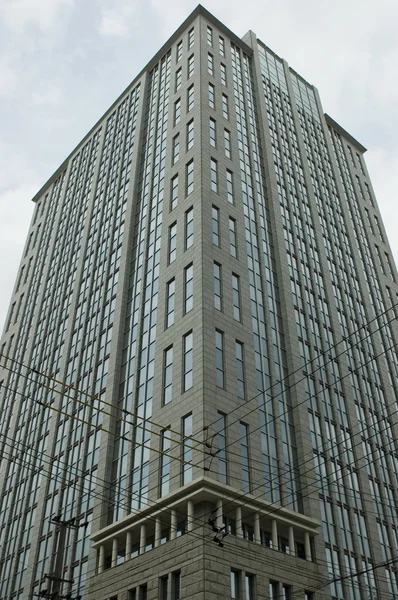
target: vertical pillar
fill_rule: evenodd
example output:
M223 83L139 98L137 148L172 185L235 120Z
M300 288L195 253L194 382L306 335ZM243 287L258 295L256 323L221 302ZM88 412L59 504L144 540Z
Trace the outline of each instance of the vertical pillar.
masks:
M111 565L112 567L116 567L117 566L118 546L117 538L114 538L112 542L112 552Z
M278 534L277 522L274 518L272 521L272 547L274 550L278 550L279 549Z
M241 508L239 505L236 509L236 535L241 538L243 537L242 520L242 515Z
M312 561L311 548L310 537L308 532L305 532L304 535L305 555L306 560L311 561Z
M194 505L192 500L188 500L187 507L187 530L188 532L192 531L193 527L193 526Z
M155 524L155 541L154 546L157 547L160 545L161 537L161 525L160 518L158 517L156 517Z
M142 554L145 552L146 540L146 527L144 523L142 525L141 523L140 534L140 554Z
M173 508L171 511L171 520L170 535L170 539L172 540L176 539L177 535L177 515L175 510Z
M104 545L100 545L99 551L99 555L98 572L99 574L103 572L104 571L105 555L105 550Z
M254 515L254 530L255 542L257 543L261 543L260 521L260 516L258 512L257 511Z
M223 504L222 499L218 499L217 501L216 508L216 527L220 530L223 526Z
M296 554L295 549L295 543L294 530L293 526L289 526L288 533L289 553L289 554L294 555Z
M125 559L127 560L131 559L132 549L132 534L129 530L126 535L126 554Z

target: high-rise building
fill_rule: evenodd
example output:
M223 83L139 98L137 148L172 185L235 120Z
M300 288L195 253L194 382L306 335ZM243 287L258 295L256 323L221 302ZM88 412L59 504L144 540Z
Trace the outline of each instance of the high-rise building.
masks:
M241 40L199 5L34 197L36 206L1 343L0 488L0 599L62 598L95 600L344 599L398 599L398 482L397 273L363 157L365 148L323 111L317 91L250 32Z

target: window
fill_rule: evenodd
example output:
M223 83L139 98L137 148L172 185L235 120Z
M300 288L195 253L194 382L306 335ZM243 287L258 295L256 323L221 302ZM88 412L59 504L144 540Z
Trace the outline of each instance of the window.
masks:
M183 42L181 41L177 44L176 53L176 61L178 62L182 57Z
M192 119L187 125L187 150L190 150L194 145L194 120Z
M240 600L241 597L240 592L240 572L236 570L231 570L230 581L231 579L231 598L238 600Z
M211 27L209 26L207 26L207 42L211 47L213 44L213 32Z
M234 203L234 199L233 180L233 173L227 169L226 173L227 187L227 201L232 204Z
M173 279L167 283L166 293L167 295L166 303L167 307L166 322L166 328L167 328L174 324L175 300L175 279Z
M170 456L171 442L170 432L168 429L161 431L161 458L160 481L160 496L162 497L168 494L170 490L170 464L171 460Z
M251 574L245 573L245 600L254 600L255 576Z
M188 59L188 79L194 75L194 55L192 54Z
M221 82L225 87L227 84L227 76L226 67L222 62L220 65L221 81Z
M219 36L219 49L220 55L224 57L225 55L225 42L223 37L221 36Z
M175 92L176 92L181 88L182 82L182 69L181 67L176 71L175 78Z
M216 121L213 119L211 117L209 122L210 124L210 146L215 147L216 147Z
M192 442L189 437L192 436L193 430L192 417L192 413L182 418L183 447L182 456L182 460L184 461L182 474L182 481L183 485L192 481L192 465L186 463L192 462Z
M188 49L190 49L193 47L194 43L194 28L192 28L188 33Z
M215 86L210 83L209 82L208 91L208 95L210 109L211 108L215 109Z
M172 381L173 359L173 348L172 346L164 351L164 367L163 390L163 404L165 405L172 401Z
M129 590L128 593L128 600L136 600L136 591L134 588L133 590Z
M216 358L216 383L217 387L224 388L224 333L216 329L215 334Z
M192 85L188 88L187 95L187 112L189 112L194 106L194 85Z
M218 191L218 167L217 162L215 159L211 158L210 163L210 174L211 186L211 190L217 193Z
M224 138L225 154L227 158L231 158L231 135L229 131L230 130L224 129Z
M217 427L218 453L217 451L218 461L219 482L227 484L227 455L226 451L227 443L226 433L227 429L227 418L225 414L218 412Z
M222 110L223 116L225 119L229 119L229 112L228 97L224 94L222 94Z
M159 594L160 600L168 600L168 577L167 575L165 576L160 578L159 581Z
M176 208L178 204L178 189L179 181L178 174L171 179L171 195L170 210L172 210Z
M213 268L214 290L214 305L217 310L222 310L222 298L221 293L222 295L221 280L221 265L214 261Z
M232 276L232 288L233 310L234 320L240 321L241 319L240 293L240 280L239 276L233 273Z
M147 600L147 586L146 584L144 585L139 586L138 591L138 600Z
M219 209L213 205L212 210L212 241L216 246L220 246L219 225Z
M184 312L187 313L192 310L193 306L193 263L184 269Z
M236 230L236 220L231 217L229 217L229 232L230 250L230 255L236 258L237 256L237 251Z
M188 389L192 388L193 384L193 335L192 331L184 335L183 342L183 375L184 379L183 386L183 391L187 391Z
M214 76L214 59L212 54L210 53L208 53L208 73L212 76Z
M392 263L390 262L390 258L388 253L385 252L385 259L388 267L389 273L390 276L393 281L395 281L394 271L393 270Z
M175 221L169 228L169 264L171 263L175 260L176 256L176 244L177 228L177 224Z
M240 425L241 458L242 478L242 491L250 493L250 483L249 460L249 449L248 432L248 428L247 424L241 422Z
M186 211L185 216L185 249L186 249L190 248L193 244L193 209L192 207Z
M244 369L244 348L243 344L238 341L237 340L235 345L236 351L236 368L238 388L238 398L245 398L245 392Z
M173 138L172 143L172 165L174 165L179 159L179 150L180 146L179 139L179 134L178 134Z
M292 598L292 586L288 585L283 585L282 592L282 600L291 600Z
M277 582L270 582L269 585L269 596L270 600L282 600L280 599L279 590L279 583Z
M194 163L192 159L186 166L186 194L187 196L191 194L193 192L194 188Z
M304 600L314 600L315 596L314 598L314 594L313 592L309 592L305 591L304 596Z
M179 98L174 104L174 125L178 124L179 120L180 122L181 114L181 98Z
M181 575L180 571L175 571L177 572L172 573L171 590L171 596L172 600L180 600L181 598Z

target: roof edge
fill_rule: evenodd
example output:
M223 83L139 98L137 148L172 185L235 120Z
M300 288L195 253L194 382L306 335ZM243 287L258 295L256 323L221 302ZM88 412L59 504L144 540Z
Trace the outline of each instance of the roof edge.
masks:
M357 148L361 153L366 153L367 149L342 127L333 119L326 113L324 114L326 122L330 125L339 133L349 140L351 144Z

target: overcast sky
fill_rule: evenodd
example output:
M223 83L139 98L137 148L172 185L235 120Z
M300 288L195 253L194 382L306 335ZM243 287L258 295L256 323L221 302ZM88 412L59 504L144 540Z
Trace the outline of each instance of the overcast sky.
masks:
M0 0L0 332L3 325L33 209L32 197L104 112L195 7L198 2L185 0ZM398 84L396 74L398 59L398 37L396 31L398 3L394 0L336 0L332 3L316 0L214 0L204 6L240 37L251 28L262 41L282 57L307 80L319 89L324 110L368 148L366 159L395 257L398 258L398 206L396 190L398 183Z

